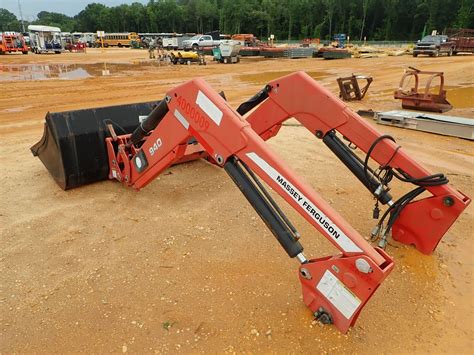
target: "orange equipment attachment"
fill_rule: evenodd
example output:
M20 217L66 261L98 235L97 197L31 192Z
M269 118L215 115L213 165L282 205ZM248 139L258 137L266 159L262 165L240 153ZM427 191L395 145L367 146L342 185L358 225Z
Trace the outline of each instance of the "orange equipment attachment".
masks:
M299 261L299 276L302 286L304 302L322 323L332 323L344 333L354 324L362 309L393 267L393 259L381 248L372 246L312 188L301 179L264 141L278 133L284 121L292 117L296 118L331 150L369 190L377 202L374 217L379 203L387 205L387 210L377 225L375 236L380 236L382 245L391 229L397 241L416 245L423 253L430 253L450 226L469 203L470 199L447 184L447 179L441 174L430 175L388 136L382 135L349 109L341 101L303 72L298 72L270 82L265 88L235 110L229 106L222 94L217 94L203 79L194 79L168 91L165 97L131 134L116 135L112 116L104 127L110 132L105 140L108 159L109 177L138 190L143 188L172 165L194 159L203 158L216 166L224 169L269 228L288 256ZM268 185L340 251L336 255L310 259L304 256L301 236L259 179ZM415 189L395 201L390 194L388 184L393 177L415 185ZM366 154L365 160L359 157L336 135L337 131ZM368 165L369 157L379 163L381 168L373 169ZM433 196L414 201L425 190ZM87 152L87 158L94 159L94 152ZM141 105L128 110L142 110L145 106Z

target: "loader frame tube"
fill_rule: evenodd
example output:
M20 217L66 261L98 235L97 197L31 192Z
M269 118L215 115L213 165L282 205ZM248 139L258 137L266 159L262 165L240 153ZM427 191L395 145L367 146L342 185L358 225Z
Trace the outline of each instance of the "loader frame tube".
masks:
M382 139L375 147L374 142L382 137L379 132L350 109L340 100L304 72L297 72L275 80L268 84L272 89L265 100L248 115L247 121L262 139L267 140L278 134L283 122L290 118L295 118L314 135L324 137L332 131L336 131L349 140L354 145L367 154L370 150L370 158L381 166L388 167L395 170L402 170L409 176L415 179L419 179L432 175L429 171L419 164L405 150L389 139ZM409 201L393 224L391 232L393 239L405 244L412 244L424 254L432 254L442 237L471 201L469 197L447 184L435 184L424 187L432 196ZM344 164L348 155L340 151ZM360 179L360 165L355 174ZM452 203L445 203L445 201L455 201Z

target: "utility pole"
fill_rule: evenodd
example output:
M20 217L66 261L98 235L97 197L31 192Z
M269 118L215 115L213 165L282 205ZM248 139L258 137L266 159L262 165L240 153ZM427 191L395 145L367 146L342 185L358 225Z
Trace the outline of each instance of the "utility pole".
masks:
M18 5L20 17L22 27L22 31L23 33L25 32L25 28L24 24L22 11L21 7L20 0L18 0Z

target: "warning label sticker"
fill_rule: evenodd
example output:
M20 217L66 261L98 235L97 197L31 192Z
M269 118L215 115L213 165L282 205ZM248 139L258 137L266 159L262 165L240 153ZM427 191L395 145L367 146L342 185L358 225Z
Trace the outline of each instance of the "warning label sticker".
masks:
M345 318L350 319L355 312L358 308L362 301L356 296L330 271L326 270L323 276L315 288L324 295L336 308Z

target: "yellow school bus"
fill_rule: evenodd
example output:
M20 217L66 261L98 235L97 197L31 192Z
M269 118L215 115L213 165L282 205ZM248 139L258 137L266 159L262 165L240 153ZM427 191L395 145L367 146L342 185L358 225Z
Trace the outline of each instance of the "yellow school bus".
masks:
M133 41L140 42L138 34L134 32L128 33L106 33L102 39L98 38L95 44L100 47L102 44L101 40L103 40L104 47L114 46L121 47L130 47Z

